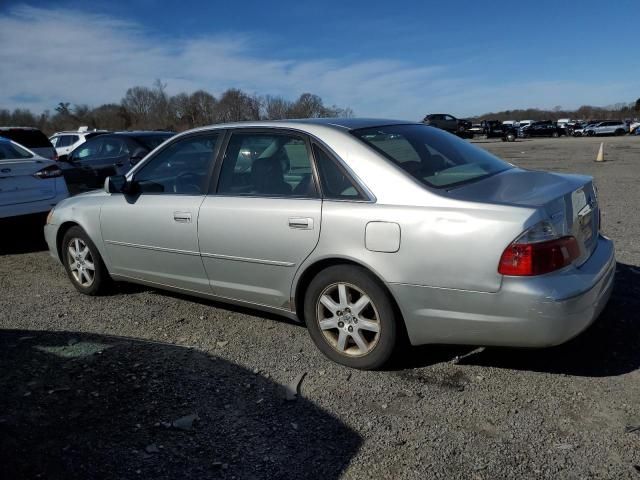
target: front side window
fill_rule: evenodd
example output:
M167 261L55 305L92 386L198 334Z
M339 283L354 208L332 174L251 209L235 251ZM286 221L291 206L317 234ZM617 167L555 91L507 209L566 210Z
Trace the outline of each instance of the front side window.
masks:
M87 159L98 156L103 143L103 139L97 137L97 139L89 141L85 143L73 152L73 158L82 160L83 159Z
M273 196L296 197L313 197L317 196L311 163L304 138L294 135L274 133L233 133L225 153L218 183L217 193L238 196Z
M510 165L486 151L449 134L424 125L410 124L406 125L394 125L354 130L352 134L422 183L431 187L450 187L458 184L480 179L511 168Z
M201 195L206 194L210 168L214 159L215 148L220 134L215 132L183 138L169 145L152 158L135 174L134 179L140 193L184 194L191 195Z

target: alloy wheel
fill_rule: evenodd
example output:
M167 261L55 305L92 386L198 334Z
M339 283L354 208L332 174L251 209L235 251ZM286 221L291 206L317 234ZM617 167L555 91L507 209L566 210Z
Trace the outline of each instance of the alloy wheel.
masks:
M75 281L83 287L90 287L93 283L95 279L95 264L90 249L83 239L75 237L71 239L68 244L67 253L67 259L70 270Z
M352 357L358 357L366 355L374 349L380 337L381 324L377 309L370 297L355 285L348 283L334 283L325 288L318 298L316 309L316 317L321 331L327 343L341 354Z

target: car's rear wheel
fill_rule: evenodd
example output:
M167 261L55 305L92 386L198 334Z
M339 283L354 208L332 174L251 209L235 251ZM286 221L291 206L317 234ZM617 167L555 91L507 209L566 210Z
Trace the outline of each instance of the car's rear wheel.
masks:
M623 129L619 129L615 131L615 135L617 136L621 136L625 134L625 131Z
M353 368L366 369L375 369L380 367L390 358L396 343L397 332L396 315L390 299L383 286L367 271L360 267L349 265L337 265L323 270L311 282L306 293L304 306L305 320L312 339L316 345L327 357L336 362Z
M80 292L87 295L97 295L104 292L108 286L110 279L108 272L96 247L84 230L81 227L75 226L68 230L64 236L61 249L63 262L64 266L71 281L75 288Z
M559 137L559 133L556 131L555 130L552 134L553 139L554 138L558 138Z
M509 142L514 142L516 139L516 135L513 133L508 133L506 136L506 141Z

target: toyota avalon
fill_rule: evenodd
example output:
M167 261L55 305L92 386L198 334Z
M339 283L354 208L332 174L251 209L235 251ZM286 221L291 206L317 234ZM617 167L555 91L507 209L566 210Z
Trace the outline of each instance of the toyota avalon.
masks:
M615 267L613 243L600 233L597 193L591 177L525 170L510 164L447 132L422 124L372 119L318 119L293 121L240 123L210 126L181 133L155 149L125 175L108 177L102 189L62 201L49 216L45 233L52 257L62 263L75 289L90 296L103 293L111 281L128 281L275 312L304 322L315 344L328 358L353 368L376 369L386 362L405 334L413 345L438 343L527 347L544 347L564 343L588 327L598 316L611 294Z

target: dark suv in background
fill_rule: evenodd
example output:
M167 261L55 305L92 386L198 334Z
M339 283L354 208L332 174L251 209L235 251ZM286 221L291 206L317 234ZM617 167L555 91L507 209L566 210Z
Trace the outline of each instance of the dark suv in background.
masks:
M42 157L53 160L58 160L57 152L50 141L44 133L38 129L33 127L0 127L0 136L13 141L23 146Z
M152 150L174 135L174 132L152 131L128 131L101 134L90 139L75 148L60 165L71 194L102 188L106 177L113 175L123 175Z
M429 114L423 119L423 123L455 134L462 135L470 129L472 125L468 120L463 119L459 119L449 114Z

